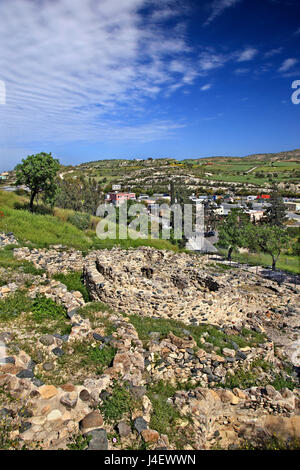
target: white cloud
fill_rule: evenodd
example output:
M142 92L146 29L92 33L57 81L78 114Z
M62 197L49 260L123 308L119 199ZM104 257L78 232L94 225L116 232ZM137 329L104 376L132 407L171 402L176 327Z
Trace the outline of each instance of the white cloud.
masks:
M234 73L234 74L238 75L242 75L248 73L249 71L249 69L247 68L239 68L235 70Z
M258 53L258 50L254 48L248 47L250 48L247 48L243 51L238 54L237 62L241 62L248 61L252 60Z
M285 60L284 61L279 69L279 72L286 72L292 68L292 67L298 63L298 59L293 58L289 58Z
M212 85L211 83L208 83L206 84L201 87L201 91L206 91L210 89L211 89Z
M222 68L229 59L230 61L230 57L223 54L220 54L213 51L207 50L208 51L204 51L200 54L199 67L200 65L200 70L202 73L206 73L215 69Z
M0 44L5 45L0 56L0 79L5 82L7 93L7 105L0 107L0 135L2 143L9 147L19 145L26 147L29 143L37 142L96 141L126 138L144 140L161 138L181 127L181 123L161 121L147 113L147 99L155 100L161 92L172 91L177 87L193 84L197 73L188 58L190 50L179 27L172 30L168 27L167 34L155 16L142 17L138 12L142 7L149 6L152 0L82 0L78 3L71 0L44 0L38 4L31 0L1 0L0 5ZM161 10L161 20L171 15L171 3L176 4L175 0L170 0L167 8ZM173 67L177 62L177 70Z
M283 51L283 47L278 47L280 48L276 48L269 51L264 54L265 57L268 58L272 57L279 54Z
M212 22L219 16L227 9L236 5L237 3L241 1L242 0L214 0L211 4L210 9L211 7L211 13L210 15L204 24L206 26L210 24Z

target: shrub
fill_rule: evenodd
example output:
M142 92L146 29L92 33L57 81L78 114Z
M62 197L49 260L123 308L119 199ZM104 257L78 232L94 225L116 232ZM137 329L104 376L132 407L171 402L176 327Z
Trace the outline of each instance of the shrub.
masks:
M0 301L0 321L7 321L14 318L18 316L23 312L29 312L32 307L32 300L27 297L25 293L20 291L10 295L4 299Z
M73 436L73 441L68 444L67 445L68 449L71 450L85 450L87 447L89 443L89 442L92 438L92 436L88 436L84 437L82 434L78 434Z
M115 422L121 419L125 413L130 412L131 402L131 396L129 392L125 387L117 384L115 380L111 395L107 397L99 407L102 414L106 421L111 422Z
M59 281L65 285L69 291L77 291L81 292L82 295L85 302L89 302L90 301L90 297L87 289L83 283L83 277L81 272L71 272L73 273L64 274L60 273L55 275L54 278L55 280Z
M46 319L57 319L61 318L66 317L66 312L64 307L55 303L53 300L44 296L38 296L33 302L32 311L34 318L38 323Z
M89 228L91 222L91 218L90 214L76 212L68 217L67 221L73 225L80 230L85 230Z
M147 394L150 399L153 406L153 411L151 416L150 425L151 428L156 430L162 434L167 434L169 438L174 439L174 427L176 424L176 422L182 418L180 413L178 409L174 406L167 402L167 399L175 394L177 388L170 384L160 381L156 384L152 385L149 389Z

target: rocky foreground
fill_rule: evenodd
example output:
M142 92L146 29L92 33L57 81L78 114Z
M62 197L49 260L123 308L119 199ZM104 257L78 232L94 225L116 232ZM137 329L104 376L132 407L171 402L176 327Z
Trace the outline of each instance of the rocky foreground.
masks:
M299 336L299 320L297 279L290 277L280 283L237 268L224 269L207 257L142 248L131 250L112 249L90 253L85 257L79 252L58 247L41 250L19 247L14 249L14 259L30 262L42 273L32 275L19 272L9 273L12 281L0 287L0 301L3 307L16 293L22 293L31 304L18 315L0 317L0 340L3 346L0 368L0 419L2 423L0 434L0 448L82 449L228 449L264 446L272 439L298 445L300 441ZM56 273L79 272L83 272L85 285L89 292L91 301L86 303L80 291L68 290L64 283L54 279ZM55 305L63 307L64 316L52 313ZM51 306L43 302L42 298L51 299ZM43 315L49 306L50 317Z

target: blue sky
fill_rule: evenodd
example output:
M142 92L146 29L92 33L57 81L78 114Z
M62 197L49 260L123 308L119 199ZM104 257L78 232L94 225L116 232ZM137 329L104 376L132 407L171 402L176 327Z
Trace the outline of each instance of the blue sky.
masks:
M64 164L73 164L104 158L132 158L165 157L185 158L215 155L232 155L241 156L253 153L278 151L299 148L300 106L292 103L292 82L300 79L300 0L54 0L0 0L0 170L11 169L25 156L42 151L50 152Z

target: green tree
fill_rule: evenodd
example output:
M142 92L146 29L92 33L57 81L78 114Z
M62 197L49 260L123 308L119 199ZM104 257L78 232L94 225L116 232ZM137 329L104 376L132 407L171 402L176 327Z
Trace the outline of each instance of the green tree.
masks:
M270 255L272 259L272 270L275 271L276 269L276 264L280 255L282 251L287 245L289 238L287 232L287 230L282 227L275 225L264 224L262 225L253 225L247 228L247 233L246 237L247 243L248 248L258 252L260 251L266 253Z
M274 225L282 227L287 218L286 215L286 207L283 201L281 194L278 190L276 186L273 186L271 195L270 200L270 205L266 211L266 220L270 225Z
M234 248L239 247L245 246L246 242L245 235L247 226L250 225L249 216L239 209L232 209L227 216L219 226L218 231L219 241L220 245L228 249L227 260L231 260L232 252Z
M22 163L18 164L15 169L16 173L16 185L26 185L30 190L30 211L33 212L33 203L37 195L42 193L45 201L49 203L53 202L54 200L57 189L56 179L56 175L60 167L59 161L53 158L52 155L43 152L35 155L29 155L26 159L22 159Z

